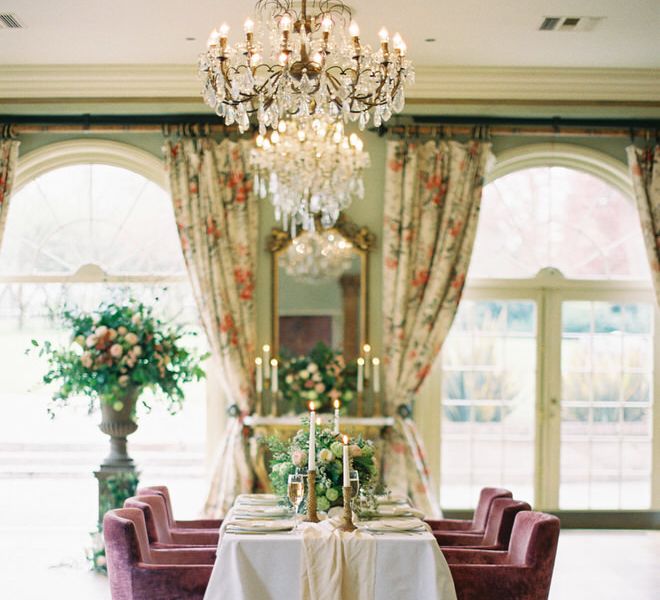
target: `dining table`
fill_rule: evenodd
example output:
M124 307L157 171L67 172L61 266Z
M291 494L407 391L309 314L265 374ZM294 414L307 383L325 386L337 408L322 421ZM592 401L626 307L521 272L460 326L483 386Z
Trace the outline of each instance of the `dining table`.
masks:
M357 534L337 533L340 545L350 542L356 560L369 560L373 563L367 571L374 580L368 588L373 597L366 597L354 586L348 586L348 590L339 595L310 593L304 583L305 539L323 530L323 535L332 535L329 523L299 523L292 530L253 532L232 530L232 523L236 523L234 506L228 513L221 528L216 558L204 600L315 600L319 598L340 598L344 600L457 600L449 567L433 535L426 529L390 531L388 527L375 531L358 522ZM327 575L327 586L338 585L336 569L329 568L316 575L322 585Z

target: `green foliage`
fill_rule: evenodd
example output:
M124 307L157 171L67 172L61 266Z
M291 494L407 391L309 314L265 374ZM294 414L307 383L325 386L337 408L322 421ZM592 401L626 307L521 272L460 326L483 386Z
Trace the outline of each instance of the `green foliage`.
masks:
M176 412L181 406L184 399L183 384L203 378L205 374L199 363L206 358L182 345L182 338L193 334L178 326L168 326L154 315L153 308L141 303L130 302L124 305L112 303L104 304L95 312L87 313L69 309L62 311L62 322L71 329L71 340L68 346L57 347L50 341L39 343L33 339L32 344L48 362L48 369L42 379L45 384L58 383L60 388L53 395L53 404L65 404L71 396L82 394L90 397L90 411L93 407L95 399L111 404L132 388L141 390L148 387L164 398L171 412Z
M284 356L278 373L279 386L282 392L284 399L296 413L301 413L307 410L309 403L313 403L315 410L332 410L334 400L339 400L344 405L350 403L356 395L356 369L354 363L347 365L340 353L320 342L305 356L290 357Z
M316 427L316 462L317 466L316 485L318 508L324 510L342 504L343 464L342 460L343 446L340 434L334 434L329 428ZM270 477L274 492L280 495L287 495L288 475L299 471L306 471L308 462L309 438L308 422L305 427L299 430L291 440L284 442L275 437L268 437L267 442L271 454L270 469ZM360 493L365 499L373 498L379 486L378 470L375 462L373 442L359 437L349 439L352 459L352 468L358 472L360 483Z

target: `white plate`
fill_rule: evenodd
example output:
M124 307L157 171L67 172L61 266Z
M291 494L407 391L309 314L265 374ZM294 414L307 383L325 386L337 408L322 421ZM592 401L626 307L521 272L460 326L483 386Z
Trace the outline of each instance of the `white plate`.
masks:
M227 524L226 533L263 533L289 531L294 528L294 523L291 521L281 521L252 520L241 520L239 521L233 521Z
M419 530L426 530L423 522L418 519L406 518L404 519L393 519L370 521L364 522L359 525L367 531L388 532L401 532Z

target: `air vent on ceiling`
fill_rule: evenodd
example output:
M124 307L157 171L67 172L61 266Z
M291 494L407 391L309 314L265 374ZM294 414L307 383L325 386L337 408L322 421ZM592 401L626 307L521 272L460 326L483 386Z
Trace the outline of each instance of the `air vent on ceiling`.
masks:
M15 29L24 28L24 25L15 13L0 13L0 28L11 28Z
M585 31L590 31L594 29L597 24L606 17L588 17L582 16L580 17L544 17L539 29L542 31L562 31L566 32Z

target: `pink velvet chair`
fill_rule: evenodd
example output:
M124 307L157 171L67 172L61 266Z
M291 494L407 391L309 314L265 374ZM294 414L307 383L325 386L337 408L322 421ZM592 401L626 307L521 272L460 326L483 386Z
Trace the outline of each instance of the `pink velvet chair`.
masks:
M140 496L128 498L124 503L124 507L140 509L144 514L149 543L155 548L161 548L181 546L217 546L219 537L219 531L213 530L170 530L164 500L161 496L154 495L150 496Z
M105 516L103 524L108 574L113 600L202 600L210 577L215 553L211 550L201 549L167 550L154 550L149 546L143 512L137 509L125 508L108 511Z
M512 498L512 493L508 490L501 488L494 488L486 487L481 490L479 501L472 520L444 519L426 521L434 531L457 531L479 533L483 535L486 525L492 502L498 498Z
M222 519L175 520L173 512L171 498L167 486L150 486L137 489L136 496L157 495L162 496L165 501L170 530L181 529L212 529L218 531L222 523Z
M434 535L440 547L450 547L457 546L485 550L507 550L512 530L516 516L519 512L532 510L530 505L525 502L514 500L510 498L498 498L493 501L486 526L484 534L453 531L435 531Z
M560 525L559 518L544 513L529 511L524 511L517 514L514 524L508 551L475 550L460 548L442 549L449 566L459 600L544 600L548 598L557 548Z

